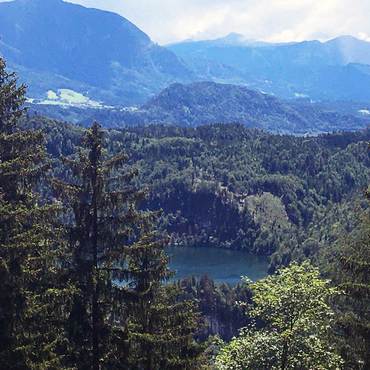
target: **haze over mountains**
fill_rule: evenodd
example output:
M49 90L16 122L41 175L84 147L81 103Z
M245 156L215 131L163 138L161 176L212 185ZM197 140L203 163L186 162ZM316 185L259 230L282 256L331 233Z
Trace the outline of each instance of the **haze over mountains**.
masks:
M34 98L45 98L48 90L68 89L87 95L93 99L111 104L131 104L144 101L147 96L175 81L189 81L192 74L172 52L153 43L148 36L126 19L115 14L95 9L89 9L59 0L17 0L0 4L0 33L1 37L0 52L8 60L10 68L15 69L29 86L29 95Z
M168 46L169 48L185 61L188 67L192 69L197 75L213 81L240 84L245 84L249 87L259 89L285 98L306 97L315 100L349 100L366 101L370 99L370 43L348 36L339 37L324 43L317 41L307 41L298 43L278 44L270 44L246 40L241 35L231 34L225 38L207 41L188 41Z
M174 83L146 103L135 109L127 109L113 108L105 109L69 108L44 105L31 105L31 111L58 119L89 126L93 120L97 120L105 126L117 128L127 126L157 124L188 126L192 127L206 124L221 123L229 124L236 123L241 123L249 127L263 129L274 133L311 134L341 130L345 131L362 129L370 125L370 115L359 115L348 114L345 110L340 113L328 106L319 106L306 101L286 101L273 96L249 89L244 86L221 84L210 82L197 82L190 84Z
M220 122L239 122L277 132L310 133L342 129L346 130L364 127L368 124L370 93L370 43L348 36L340 37L327 42L311 41L283 44L271 44L245 39L242 35L231 34L224 38L206 41L187 41L162 47L152 42L150 37L125 18L113 13L84 7L59 0L17 0L0 4L0 54L7 60L9 69L17 72L22 80L29 86L28 95L32 102L45 104L36 106L35 110L60 118L65 117L78 123L97 116L108 125L167 123L186 125ZM339 100L347 100L349 104L360 102L358 109L363 112L363 118L351 118L344 111L340 114L310 105L312 101L328 101L329 106ZM304 98L308 100L298 105L278 99ZM137 110L121 108L126 106L137 106ZM92 113L86 108L100 108ZM260 92L265 92L277 96L272 97Z

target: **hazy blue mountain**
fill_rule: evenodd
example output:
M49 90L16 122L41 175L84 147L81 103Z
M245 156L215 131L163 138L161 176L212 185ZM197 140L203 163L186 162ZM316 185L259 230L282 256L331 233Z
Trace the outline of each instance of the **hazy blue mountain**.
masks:
M207 82L198 82L186 85L177 83L165 89L158 95L136 110L108 109L90 109L72 108L68 109L42 105L32 106L32 110L42 114L84 125L90 125L92 120L96 119L107 127L119 127L132 125L165 124L185 126L195 126L214 123L241 123L249 127L255 127L277 133L312 134L342 130L346 131L360 129L366 127L370 124L370 116L358 117L344 112L338 113L329 106L318 106L307 101L287 101L240 86Z
M0 53L8 62L9 69L16 71L29 86L28 97L64 104L76 103L88 106L108 105L117 106L140 105L173 83L188 83L196 81L210 81L245 86L284 98L305 97L315 100L324 100L370 101L370 43L348 36L340 37L325 43L316 41L282 44L271 44L246 39L241 35L233 33L216 40L178 43L165 48L153 43L147 35L126 19L116 14L95 9L89 9L59 0L15 0L11 2L0 3Z
M342 63L346 64L351 63L365 64L370 65L370 42L363 41L358 39L351 36L341 36L343 37L338 37L323 44L324 49L325 48L337 50L340 54Z
M250 127L255 127L274 132L303 134L307 133L328 132L338 130L351 130L365 127L370 124L370 117L363 119L353 117L349 115L341 115L332 110L319 109L313 104L307 102L299 104L283 100L267 94L252 90L242 86L215 83L211 82L199 82L186 85L182 84L173 84L151 100L142 107L148 114L152 122L167 123L176 123L193 126L212 123L242 123Z
M11 2L0 3L0 52L8 61L9 67L15 69L30 87L29 96L42 98L48 90L69 89L82 93L94 100L100 100L110 104L129 104L144 101L149 96L174 81L188 81L192 74L177 57L170 51L153 43L148 36L126 19L116 14L99 10L86 8L59 0L16 0Z
M307 41L298 43L276 44L259 43L244 39L239 35L231 34L225 38L207 41L191 41L170 45L169 48L185 61L190 68L202 79L228 83L242 84L287 98L301 97L306 96L316 100L355 100L366 101L370 99L370 43L348 36L340 37L324 43L317 41Z
M166 46L173 47L177 48L179 46L183 46L185 45L190 47L194 45L199 46L199 45L210 46L264 46L270 45L269 43L258 41L252 39L248 39L243 35L238 33L232 32L225 36L220 38L207 40L194 41L190 39L179 43L173 43Z

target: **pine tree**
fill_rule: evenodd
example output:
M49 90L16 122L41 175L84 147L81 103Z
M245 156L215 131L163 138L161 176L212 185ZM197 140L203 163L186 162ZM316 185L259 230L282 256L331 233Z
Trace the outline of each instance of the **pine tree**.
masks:
M123 152L109 158L104 148L104 132L96 122L86 133L77 158L64 160L69 170L66 174L68 181L54 180L55 188L67 206L66 220L72 257L69 267L71 279L77 288L77 292L73 298L73 305L68 318L67 328L71 344L70 355L70 363L80 369L100 369L106 360L111 331L111 322L114 318L114 311L117 306L114 281L123 280L124 250L139 216L135 210L137 202L143 197L143 192L135 191L130 182L136 174L135 170L124 171L124 165L127 158Z
M17 80L14 73L7 73L4 60L0 59L0 281L0 369L62 369L62 355L56 354L63 342L63 334L57 330L58 315L62 306L58 304L64 293L55 284L57 277L56 261L58 256L55 240L55 230L48 220L54 218L56 207L43 204L37 194L37 187L46 170L45 153L42 134L37 131L22 130L20 123L24 111L22 107L25 99L25 85L17 86Z
M56 187L71 211L67 216L71 247L73 255L70 268L72 279L78 289L67 325L71 342L70 363L80 369L98 369L102 368L117 369L190 369L198 353L193 339L196 323L193 305L189 302L177 302L178 295L163 286L163 282L169 278L168 261L164 251L164 242L156 235L154 225L156 213L139 210L139 203L145 198L145 192L137 190L133 183L138 171L126 165L127 157L123 152L109 158L105 149L105 132L95 123L87 132L77 158L64 160L70 170L66 175L69 181L55 181Z
M164 248L165 242L159 238L153 230L153 220L154 214L147 213L140 228L136 241L126 247L126 284L120 289L125 309L122 319L127 324L127 335L122 337L127 341L125 353L128 354L126 365L129 369L161 370L170 369L190 369L199 368L201 349L194 339L194 333L198 330L199 319L194 302L184 299L178 285L163 285L172 275L168 268L168 258L165 253ZM118 364L122 364L124 360L119 358Z
M340 345L346 364L346 368L351 369L362 370L370 368L370 270L370 214L368 210L361 217L360 225L348 236L343 240L339 244L333 269L336 282L345 293L337 302L339 311L338 320L338 331L340 335ZM370 193L368 192L367 196L370 201Z

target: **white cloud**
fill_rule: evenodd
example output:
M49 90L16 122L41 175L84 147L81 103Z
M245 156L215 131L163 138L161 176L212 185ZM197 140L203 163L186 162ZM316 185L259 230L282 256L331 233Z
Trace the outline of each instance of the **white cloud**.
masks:
M359 32L357 36L360 39L364 41L370 42L370 35L365 33L366 32Z
M126 17L151 36L153 40L163 44L189 38L199 39L220 37L234 31L243 34L248 38L271 41L298 41L308 39L326 39L345 34L350 34L366 40L370 40L370 0L68 0L85 6L98 8L116 12Z

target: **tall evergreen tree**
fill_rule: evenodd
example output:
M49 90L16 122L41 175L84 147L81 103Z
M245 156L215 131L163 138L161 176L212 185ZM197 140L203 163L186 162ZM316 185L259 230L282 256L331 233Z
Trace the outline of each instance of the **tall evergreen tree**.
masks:
M152 228L152 220L153 214L148 214L141 226L136 241L126 247L126 283L120 290L123 300L125 309L121 320L127 323L126 335L122 333L126 349L123 353L129 354L126 360L127 368L142 370L189 369L199 368L201 349L194 339L194 333L198 330L199 319L194 302L182 298L182 290L176 285L163 285L171 276L168 266L168 258L164 251L164 241L160 240ZM124 363L125 359L119 359L118 364Z
M55 246L55 231L49 221L55 213L55 207L43 204L37 194L37 187L45 172L45 152L42 134L37 131L21 130L20 120L24 112L23 105L25 98L25 86L17 86L17 80L14 73L7 73L4 60L0 59L0 281L0 369L62 369L62 355L58 356L57 353L63 341L63 335L58 330L58 316L61 307L59 298L63 297L63 291L55 286L57 269L57 250Z
M370 368L370 214L368 209L361 217L360 225L348 236L338 244L337 248L336 259L333 269L336 282L345 293L338 302L338 324L340 343L344 359L346 360L346 368L350 369L363 370ZM370 201L370 193L367 191L367 196Z
M117 369L187 369L186 361L190 362L197 357L192 336L195 329L194 307L188 302L176 302L177 296L170 294L162 284L170 275L167 265L167 258L163 250L164 244L157 236L152 227L157 214L138 210L139 202L145 198L145 192L137 190L132 181L138 172L125 164L127 158L123 152L109 158L105 150L104 132L96 122L87 132L77 158L64 160L70 170L66 173L67 181L55 181L56 186L70 210L67 220L73 257L70 266L72 279L78 289L68 321L69 338L72 344L70 363L80 369L98 369L102 368ZM194 354L185 350L193 350Z
M70 171L66 173L68 181L55 180L55 186L69 208L66 219L72 256L69 267L72 280L77 288L67 326L71 343L70 362L79 369L101 369L106 354L109 335L109 326L108 322L112 317L113 280L119 278L120 265L124 258L124 241L130 235L130 226L136 221L135 204L142 196L140 192L135 192L129 184L130 180L135 174L135 170L123 173L119 171L127 158L122 152L111 159L107 157L104 148L104 133L98 124L94 124L86 133L83 144L76 159L64 159Z

